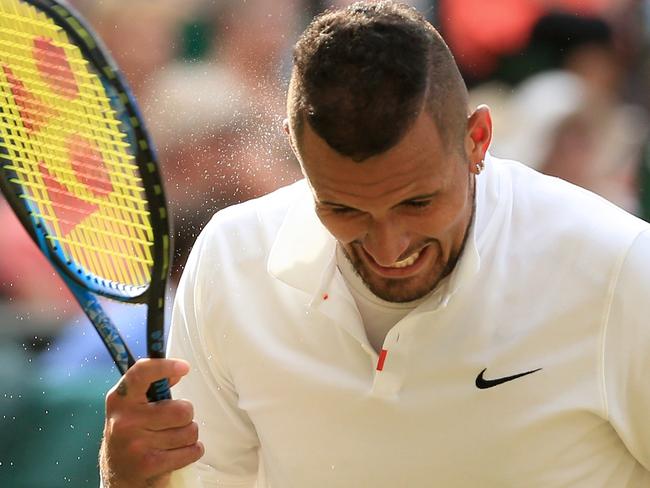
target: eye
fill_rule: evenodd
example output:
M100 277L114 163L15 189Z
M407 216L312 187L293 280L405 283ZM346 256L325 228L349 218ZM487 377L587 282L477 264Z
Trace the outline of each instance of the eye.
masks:
M327 215L353 215L360 212L359 210L353 207L349 207L344 205L326 202L317 202L316 205L317 212Z
M426 200L412 200L404 202L403 203L404 206L412 208L425 208L430 206L432 202L430 198Z
M329 207L329 209L333 214L342 215L351 214L359 211L355 209L350 207L340 206L331 206L333 207Z

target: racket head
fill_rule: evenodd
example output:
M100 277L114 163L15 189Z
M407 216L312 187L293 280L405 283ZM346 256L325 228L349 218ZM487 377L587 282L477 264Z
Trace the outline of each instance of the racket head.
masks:
M70 279L94 293L126 302L144 302L153 296L162 306L171 253L167 207L155 152L134 100L116 65L94 33L70 6L55 0L0 0L0 187L26 229L53 264Z

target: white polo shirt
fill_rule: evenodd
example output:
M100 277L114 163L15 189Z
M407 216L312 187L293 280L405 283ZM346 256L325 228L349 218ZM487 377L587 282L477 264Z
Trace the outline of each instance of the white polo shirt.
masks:
M586 191L559 180L541 175L517 163L488 157L485 171L478 177L474 226L459 263L443 286L403 318L387 333L380 356L368 342L358 309L336 265L334 239L318 221L310 192L304 180L265 197L219 212L202 233L193 250L177 293L169 350L170 356L189 359L192 372L175 388L174 395L192 400L207 453L195 467L204 487L244 487L309 488L367 487L596 488L650 486L650 226Z

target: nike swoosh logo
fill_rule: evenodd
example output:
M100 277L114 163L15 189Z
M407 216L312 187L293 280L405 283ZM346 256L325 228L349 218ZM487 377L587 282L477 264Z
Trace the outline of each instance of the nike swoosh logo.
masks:
M491 388L504 383L511 381L536 372L541 370L543 368L540 368L517 374L510 376L492 379L485 379L483 376L487 368L484 368L479 374L476 378L475 384L477 388L482 389L486 389Z

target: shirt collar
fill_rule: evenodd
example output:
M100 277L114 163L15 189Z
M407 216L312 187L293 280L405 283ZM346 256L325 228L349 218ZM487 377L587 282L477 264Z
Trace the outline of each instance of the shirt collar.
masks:
M336 241L326 228L322 224L316 214L313 197L307 183L303 180L298 184L300 188L297 197L291 204L289 209L272 246L267 264L267 269L270 274L288 285L314 295L320 290L322 281L331 277L335 254Z

